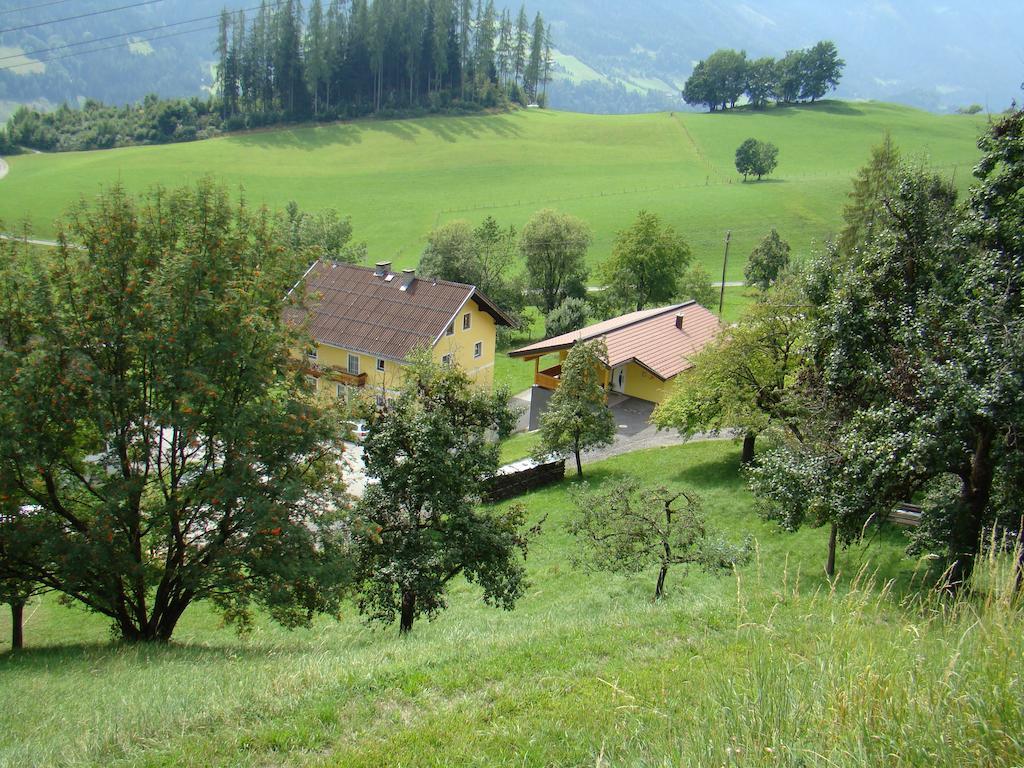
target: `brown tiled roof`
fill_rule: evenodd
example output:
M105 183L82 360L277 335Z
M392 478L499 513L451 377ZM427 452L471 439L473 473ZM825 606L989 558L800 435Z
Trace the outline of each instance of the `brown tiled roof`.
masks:
M712 313L694 302L656 309L640 311L589 326L509 353L512 358L532 358L570 348L578 341L588 341L603 337L608 347L609 366L616 367L632 361L645 368L662 380L667 380L692 367L690 359L721 333L721 324ZM677 316L682 316L682 328L677 328Z
M510 319L473 286L426 278L415 278L406 290L401 290L408 277L403 274L379 274L373 269L342 263L319 261L312 266L296 290L305 288L309 313L295 309L286 311L286 320L296 324L306 321L308 333L316 342L386 359L403 360L418 346L432 347L470 298L483 310L491 314L499 325L511 325Z

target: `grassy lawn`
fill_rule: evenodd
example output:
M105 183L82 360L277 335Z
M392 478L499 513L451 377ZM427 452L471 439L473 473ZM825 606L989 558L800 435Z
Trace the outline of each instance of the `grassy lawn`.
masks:
M538 444L540 439L540 435L539 431L516 434L502 444L500 461L503 465L511 463L530 456L533 450Z
M0 766L789 766L1013 766L1024 761L1020 611L991 600L960 609L906 601L918 566L902 555L903 536L891 532L840 554L841 576L831 585L821 574L826 534L818 529L787 535L759 519L736 471L739 450L728 442L695 444L625 456L588 468L590 482L600 484L628 474L652 482L689 485L703 493L708 520L732 537L755 536L757 559L730 577L672 571L667 600L652 603L653 572L631 578L579 571L571 565L569 481L524 498L531 520L547 519L527 561L532 584L513 613L483 607L475 586L457 584L448 611L401 640L394 629L370 630L352 613L291 634L259 621L251 634L238 638L202 606L187 612L173 646L155 648L111 646L104 620L47 598L28 610L26 653L0 656Z
M533 110L498 115L397 121L375 121L252 132L197 143L54 155L27 155L10 158L11 173L0 185L0 218L11 228L27 216L41 235L53 234L55 219L73 202L119 180L130 190L138 191L155 184L174 185L211 175L233 188L244 186L248 201L282 207L291 199L310 210L330 206L352 216L357 238L368 242L371 260L392 259L398 268L416 265L428 232L442 222L462 218L474 223L489 215L520 228L537 209L554 206L589 221L596 235L589 256L593 265L607 258L615 233L629 225L640 208L658 213L688 238L697 259L718 278L726 230L734 232L728 280L740 280L746 256L773 225L792 244L795 255L805 255L836 231L851 177L888 129L907 156L917 157L966 186L978 155L974 140L985 125L985 116L938 116L895 105L827 102L816 106L716 115L683 113L630 116L596 116ZM733 165L735 149L749 135L773 142L780 147L780 167L770 181L742 185Z

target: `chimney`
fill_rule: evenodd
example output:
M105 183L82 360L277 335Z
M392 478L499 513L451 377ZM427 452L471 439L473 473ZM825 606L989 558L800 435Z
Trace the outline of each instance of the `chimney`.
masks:
M390 272L391 262L388 261L376 262L376 268L374 274L378 277L383 277L387 276Z
M680 312L681 313L677 313L675 320L675 325L678 330L683 330L684 324L684 313Z
M400 291L407 291L412 285L415 280L415 276L416 272L415 269L404 269L402 272L402 283L400 287Z

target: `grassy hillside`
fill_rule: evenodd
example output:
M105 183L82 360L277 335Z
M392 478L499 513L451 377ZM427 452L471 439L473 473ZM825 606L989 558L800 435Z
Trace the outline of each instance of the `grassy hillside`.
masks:
M806 766L1012 766L1024 761L1020 611L992 600L954 608L905 600L916 566L901 555L903 541L893 533L841 554L841 574L833 587L820 575L826 537L820 530L785 535L757 519L736 471L739 450L730 443L704 443L625 456L591 468L590 482L602 484L626 473L649 481L696 487L704 496L709 518L732 536L755 535L758 559L731 578L671 572L667 600L652 604L653 572L631 579L573 570L565 524L571 512L565 484L525 498L532 519L549 516L527 563L533 585L512 614L484 608L471 586L457 586L450 610L402 641L395 630L368 630L354 615L291 634L260 623L249 637L237 638L201 607L186 614L175 644L166 648L110 647L104 621L46 599L28 610L26 653L0 656L0 766L165 766Z
M172 186L210 174L233 186L244 185L248 199L280 207L293 198L305 208L335 207L353 216L357 237L368 241L372 259L392 258L399 267L415 265L429 230L445 220L464 218L475 222L490 214L502 222L521 226L534 211L550 205L587 219L596 233L590 259L596 263L607 256L615 233L626 226L641 208L659 213L683 232L712 274L720 274L725 230L734 232L729 279L741 279L744 260L761 236L775 225L798 253L806 252L836 230L851 176L889 129L902 149L966 184L978 155L974 140L985 124L982 117L938 116L890 105L826 103L812 107L719 115L679 113L621 117L533 111L478 117L366 122L246 134L189 144L58 155L12 157L10 175L0 183L0 218L10 227L27 216L41 235L52 234L54 219L73 201L119 179L132 191L158 183ZM760 184L741 184L732 164L736 147L752 135L780 146L780 166L774 177Z

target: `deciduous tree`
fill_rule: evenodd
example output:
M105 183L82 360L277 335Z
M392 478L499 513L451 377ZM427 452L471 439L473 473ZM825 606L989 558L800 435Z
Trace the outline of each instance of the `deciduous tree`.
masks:
M791 247L786 241L782 240L776 229L772 228L771 232L761 241L751 254L745 268L744 275L748 284L758 287L761 291L767 291L789 267Z
M527 586L523 565L528 539L522 509L513 507L503 511L480 509L482 485L498 468L499 447L492 436L507 437L515 421L508 408L508 391L492 393L473 387L461 369L433 364L429 352L420 352L407 370L399 394L374 419L364 446L367 474L372 480L357 510L357 579L360 611L373 620L391 623L398 617L402 635L410 632L417 617L432 616L444 608L450 582L460 575L482 588L485 603L511 610Z
M663 224L657 214L641 211L631 227L617 234L611 257L601 266L600 276L614 304L626 310L641 310L652 305L668 303L677 295L678 282L690 261L691 253L686 241L671 227Z
M735 164L737 169L743 176L745 182L750 175L756 175L758 180L774 171L778 162L778 148L773 144L750 138L743 142L736 152Z
M120 636L133 641L169 640L183 612L196 601L212 601L231 619L244 622L255 604L288 627L307 623L314 613L337 611L348 560L337 532L344 505L337 465L341 444L336 417L309 400L287 352L302 341L283 324L284 298L302 270L270 216L230 201L224 191L207 182L176 191L155 190L136 202L118 187L72 210L59 228L57 254L51 257L17 243L0 243L0 479L36 510L21 532L32 538L32 557L18 558L19 579L48 587L109 618Z
M948 584L953 590L968 582L985 528L996 524L1018 530L1023 510L1019 490L1024 478L1019 446L1024 423L1024 364L1020 341L1024 336L1024 208L1019 191L1024 185L1024 115L1018 110L994 125L980 143L985 154L978 168L979 185L966 206L957 208L955 190L945 181L921 171L903 171L878 215L872 247L855 250L839 262L822 260L812 271L811 297L816 306L809 329L808 358L815 364L801 375L797 402L819 439L768 453L752 477L770 512L792 528L807 520L831 520L845 542L858 536L866 520L886 517L894 505L922 493L925 500L923 523L916 536L925 551L940 553L948 565Z
M653 421L660 428L677 430L686 438L702 432L719 432L725 429L739 429L744 436L743 463L753 462L756 438L774 422L791 430L798 430L786 395L802 366L802 337L807 311L796 279L791 278L772 289L745 312L737 326L726 329L718 339L693 358L693 369L678 376L668 398L655 410Z
M594 341L574 344L562 366L560 386L552 396L540 420L540 442L534 456L540 460L552 454L563 455L574 454L578 475L582 476L581 454L586 450L612 444L616 433L616 426L612 412L607 403L605 381L608 364L607 346L602 338Z
M708 572L730 569L749 561L751 554L750 540L737 547L709 531L702 513L702 500L693 490L641 486L637 480L626 479L596 491L577 490L575 496L576 515L568 529L578 540L583 551L578 559L593 569L628 574L638 574L655 565L658 570L654 599L663 597L670 567L695 565Z
M520 251L525 259L529 286L540 293L544 313L549 312L561 303L573 287L581 287L586 278L585 257L592 239L591 231L587 224L573 216L548 209L544 209L535 214L524 227L520 237Z

